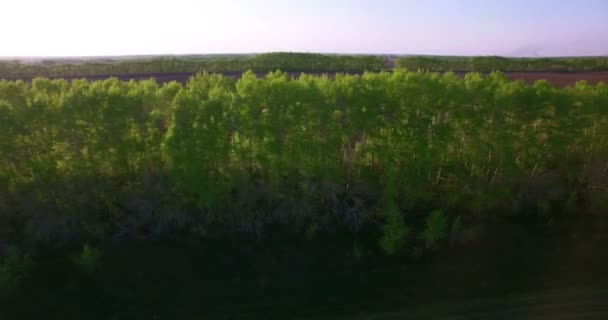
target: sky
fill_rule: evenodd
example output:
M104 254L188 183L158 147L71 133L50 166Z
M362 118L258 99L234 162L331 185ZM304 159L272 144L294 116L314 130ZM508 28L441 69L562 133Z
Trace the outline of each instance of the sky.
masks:
M608 55L608 0L295 0L0 0L0 56L89 56L155 54L238 53L285 51L334 53L382 53L405 54L536 56Z

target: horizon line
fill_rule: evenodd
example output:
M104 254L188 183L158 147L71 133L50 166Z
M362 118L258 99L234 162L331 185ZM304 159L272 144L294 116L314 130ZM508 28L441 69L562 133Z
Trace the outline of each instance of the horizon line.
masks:
M507 55L491 54L469 55L445 54L411 53L381 53L377 52L363 53L349 53L301 51L263 51L259 52L241 52L237 53L233 52L213 53L149 53L127 54L105 55L22 55L16 56L4 55L0 55L0 60L23 59L73 59L84 58L88 59L99 58L126 58L149 57L173 57L196 56L238 56L257 55L275 53L312 54L347 56L404 56L427 57L493 57L516 58L529 58L533 59L540 58L608 58L608 54L578 55L547 55L543 56L537 55Z

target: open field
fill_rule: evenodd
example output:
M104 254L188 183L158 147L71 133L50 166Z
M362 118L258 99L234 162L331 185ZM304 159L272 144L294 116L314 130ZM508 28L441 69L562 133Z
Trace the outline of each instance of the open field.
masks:
M554 72L506 72L507 78L514 80L522 80L528 83L532 83L538 80L546 79L553 84L560 87L572 85L578 81L585 80L592 84L603 82L608 83L608 72L564 72L560 73Z
M486 74L492 71L500 71L505 73L509 79L525 81L530 84L537 80L544 79L560 87L571 85L580 80L585 80L593 84L601 81L608 82L608 58L604 57L523 58L510 58L486 56L476 57L409 56L384 54L370 55L344 55L277 52L273 53L242 55L231 55L135 56L113 57L57 58L25 58L10 60L0 60L0 79L29 81L37 76L53 78L101 80L114 76L122 80L155 78L160 84L172 81L184 83L194 74L203 70L235 78L239 77L247 70L251 70L260 76L272 71L282 70L295 77L303 72L311 74L334 74L338 73L361 74L365 71L379 72L403 68L413 71L421 70L439 72L452 71L460 75L470 72L480 72Z

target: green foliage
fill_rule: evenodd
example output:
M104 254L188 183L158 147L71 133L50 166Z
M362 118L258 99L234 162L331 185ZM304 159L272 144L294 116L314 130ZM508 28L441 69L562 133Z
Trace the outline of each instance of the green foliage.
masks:
M548 224L552 224L553 220L553 218L551 202L546 199L539 199L536 203L536 210L539 218L543 220L543 222L547 223Z
M315 223L311 224L306 228L306 237L309 241L314 239L317 235L319 231L319 225Z
M230 226L258 223L289 223L301 218L322 223L361 223L364 219L358 204L340 205L340 195L364 192L362 204L382 203L387 214L381 246L388 252L397 252L404 244L408 229L398 209L432 205L453 210L499 214L517 207L513 199L532 190L558 190L557 194L575 194L589 204L606 191L605 175L608 161L608 85L582 83L560 90L543 81L530 85L506 79L501 73L471 73L462 78L451 74L423 73L397 70L389 72L328 76L302 75L296 79L279 70L260 77L248 71L238 80L215 74L203 73L193 77L186 86L172 82L159 87L154 81L124 82L114 78L101 81L36 79L30 83L0 80L0 203L23 203L19 207L20 220L47 218L39 212L62 212L47 220L73 221L83 232L101 232L112 221L111 227L146 216L161 220L167 226L174 216L186 217L175 223L182 226L196 215ZM309 218L276 210L278 205L298 202L310 204ZM50 239L64 223L45 230L36 229L40 239ZM318 212L336 212L336 216L323 217ZM561 177L546 183L544 177ZM100 218L99 211L109 216Z
M424 230L421 235L425 242L425 247L428 249L433 247L437 242L442 240L446 237L448 230L448 220L441 210L433 210L429 215L426 220L426 226Z
M387 255L394 255L404 248L407 239L405 238L410 234L410 230L406 223L403 215L397 207L393 203L387 208L386 215L386 221L382 227L382 235L379 241L379 245Z
M549 200L545 199L539 199L536 203L536 209L538 217L542 223L549 225L553 224L553 216L551 203Z
M542 199L537 201L537 212L541 215L546 215L550 214L551 210L551 204L548 200L544 199Z
M171 57L148 59L140 59L111 62L104 61L98 62L86 62L75 64L67 64L60 61L53 64L25 64L9 61L0 61L0 77L53 76L86 75L131 74L185 72L199 72L203 71L216 72L244 72L249 69L258 72L268 72L278 70L290 72L316 72L377 71L385 69L383 58L372 56L330 55L307 53L276 52L250 56L246 55L227 56L212 56L194 59L185 57L181 58Z
M442 71L470 71L481 72L504 71L593 71L608 70L608 58L604 57L557 58L509 58L494 56L452 57L409 56L397 59L397 66L411 70Z
M7 252L5 257L0 262L0 290L4 291L16 289L30 272L33 265L33 261L28 255L24 254L16 247L10 247Z
M577 193L575 192L570 192L570 193L564 207L564 210L569 213L577 212L575 211L580 208L578 208L579 197Z
M91 246L87 244L83 246L83 247L80 253L76 255L72 258L74 264L84 271L90 273L94 271L99 268L99 262L101 255L100 249Z

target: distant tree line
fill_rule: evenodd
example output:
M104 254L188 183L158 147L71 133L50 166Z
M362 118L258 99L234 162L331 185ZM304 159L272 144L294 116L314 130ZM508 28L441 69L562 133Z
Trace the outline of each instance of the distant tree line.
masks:
M252 57L223 57L198 59L194 58L162 58L142 60L133 60L114 62L84 62L80 64L65 64L48 62L37 64L23 64L13 61L0 62L0 77L41 76L54 77L76 75L107 75L183 72L243 72L247 70L252 70L256 72L266 72L280 70L288 72L304 72L319 73L323 72L372 71L379 71L384 69L384 59L374 56L363 56L329 55L305 53L268 53L256 55Z
M476 72L509 71L599 71L604 71L608 70L608 57L596 57L556 58L508 58L496 56L456 57L411 56L413 57L404 57L397 59L397 66L411 70L444 71L472 71Z

